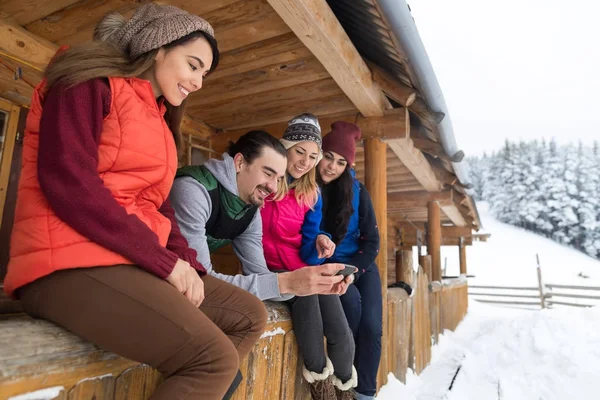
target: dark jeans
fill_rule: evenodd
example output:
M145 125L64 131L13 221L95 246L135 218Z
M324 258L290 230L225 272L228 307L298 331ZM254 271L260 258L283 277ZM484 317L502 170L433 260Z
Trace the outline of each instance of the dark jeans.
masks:
M376 392L376 380L381 354L382 320L382 305L381 282L377 265L373 263L356 280L340 298L349 325L353 333L356 345L356 353L354 361L358 376L358 384L356 391L362 395L373 396Z
M326 357L323 342L323 335L327 340L327 353L334 367L334 375L344 383L352 378L352 367L354 356L354 341L340 301L340 297L336 295L312 295L303 297L295 297L288 301L291 307L292 323L299 349L307 369L312 372L321 373L326 365Z

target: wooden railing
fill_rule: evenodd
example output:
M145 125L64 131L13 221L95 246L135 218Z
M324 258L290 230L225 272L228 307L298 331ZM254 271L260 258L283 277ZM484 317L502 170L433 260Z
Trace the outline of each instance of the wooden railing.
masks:
M454 330L466 314L468 305L468 292L466 279L462 278L445 280L441 282L430 282L422 267L418 271L412 279L414 293L410 298L402 288L388 288L388 372L393 372L398 379L405 381L406 372L409 367L418 375L429 364L431 357L431 348L445 329Z
M162 379L156 371L147 366L116 356L85 341L46 321L35 320L23 314L13 314L0 317L0 399L28 393L33 399L38 394L53 389L58 397L79 400L93 398L142 400L147 398ZM388 288L388 359L385 374L392 372L403 381L409 367L419 374L430 362L432 340L446 329L454 329L467 312L467 283L465 279L455 279L431 284L421 267L413 281L414 294L411 298L402 288ZM266 332L241 364L244 379L234 396L234 400L306 400L310 398L308 387L301 374L302 360L299 356L288 307L284 304L267 302L269 320ZM19 312L18 303L13 303L13 312ZM431 323L432 315L440 321L436 324Z

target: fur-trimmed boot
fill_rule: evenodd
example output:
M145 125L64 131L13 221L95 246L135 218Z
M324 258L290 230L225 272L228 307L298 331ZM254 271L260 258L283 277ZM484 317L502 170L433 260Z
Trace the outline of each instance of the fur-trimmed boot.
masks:
M335 388L336 398L338 400L354 400L356 395L354 389L358 383L357 372L354 366L352 368L352 376L347 382L343 382L335 376L331 377Z
M325 367L321 373L311 372L303 365L303 376L310 385L310 392L313 400L336 400L336 392L332 380L332 376L334 369L331 361L327 358Z

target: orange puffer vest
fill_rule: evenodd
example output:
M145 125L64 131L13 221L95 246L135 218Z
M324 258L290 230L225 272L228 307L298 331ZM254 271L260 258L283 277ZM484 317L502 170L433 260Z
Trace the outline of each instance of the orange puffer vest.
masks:
M111 91L111 109L104 121L99 147L98 173L116 200L130 214L134 214L158 235L160 244L166 246L172 223L157 210L167 198L175 176L177 165L177 152L173 136L163 117L165 110L164 106L158 106L149 82L138 79L109 78ZM24 137L22 169L18 189L18 198L11 240L10 257L4 289L12 297L16 289L53 272L64 269L122 264L133 264L130 260L91 241L74 230L55 215L40 188L37 173L37 161L40 125L43 105L44 81L34 91Z

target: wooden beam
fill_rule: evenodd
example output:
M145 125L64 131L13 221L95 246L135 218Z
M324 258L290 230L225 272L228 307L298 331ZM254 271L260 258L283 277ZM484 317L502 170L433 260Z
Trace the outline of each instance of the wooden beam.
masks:
M17 24L22 26L30 23L34 21L45 17L59 10L70 6L81 0L3 0L0 4L0 19L13 19Z
M442 192L429 192L425 191L409 192L404 192L388 193L388 206L396 208L427 207L428 202L435 201L441 204L453 204L453 193L450 189Z
M407 108L402 107L400 108L385 111L384 116L378 117L364 117L360 116L355 124L360 128L363 138L369 138L392 139L396 138L403 139L408 138L410 134L410 120Z
M438 160L432 160L432 163L431 163L434 175L435 175L436 179L442 186L446 185L450 186L454 186L458 182L458 178L453 174L446 169Z
M442 226L442 236L445 237L459 238L462 237L470 237L472 234L472 230L470 227L448 226Z
M210 76L200 91L190 96L189 107L200 107L212 104L228 102L234 99L250 95L255 95L274 90L287 88L298 85L326 79L330 77L319 61L310 55L308 59L297 59L290 62L272 64L259 69L228 76L214 80ZM230 114L234 111L229 109Z
M219 50L225 53L237 49L259 42L277 37L290 32L290 28L265 0L245 0L236 2L230 6L220 8L208 13L194 13L205 18L213 25L219 46ZM180 2L190 4L190 8L196 8L196 4L201 5L206 1L177 0Z
M377 84L373 82L370 71L325 0L268 0L269 3L290 28L311 51L323 65L342 90L356 107L365 117L383 116L383 110L391 107Z
M456 204L452 203L450 204L440 204L440 206L446 216L451 220L454 225L458 226L463 227L467 225L465 219Z
M187 108L190 116L203 121L217 129L233 130L285 122L303 112L309 112L318 116L334 114L347 114L357 111L355 107L332 79L328 78L323 80L248 96L228 102L208 105L204 107L193 107Z
M431 281L441 281L441 239L442 237L441 232L440 209L439 205L435 202L430 202L428 205L427 248L428 254L431 255L432 265L432 270Z
M207 77L206 86L208 86L215 80L228 76L244 73L249 71L256 70L275 64L283 64L293 62L300 59L307 59L313 55L296 36L293 32L282 35L227 52L221 53L218 68Z
M16 24L6 20L0 20L0 55L7 57L18 62L29 66L39 71L43 71L56 52L58 46L32 34Z
M27 30L52 42L72 45L81 43L91 40L95 26L103 16L110 12L115 11L128 18L133 15L137 8L152 1L150 0L87 0L83 1L77 1L69 7L62 7L53 13L24 25ZM204 17L210 12L219 8L228 6L239 0L206 0L195 2L176 0L167 0L160 3L174 5L193 13Z
M10 70L3 65L0 65L0 97L4 98L15 104L23 106L28 106L34 89L22 80L23 79L14 80L14 75ZM16 68L16 64L10 60L2 59L3 63Z
M388 362L387 357L388 353L387 348L388 317L387 306L387 267L388 263L387 256L387 227L388 223L387 214L387 188L386 173L387 167L386 148L386 144L378 139L367 139L365 142L365 185L372 199L380 237L380 250L376 259L376 264L378 267L381 281L382 301L383 312L382 317L382 327L383 329L381 358L379 372L379 379L384 379L387 374L387 368Z
M413 141L409 138L405 139L394 139L386 141L388 145L408 169L412 172L416 179L426 191L433 192L439 192L442 188L442 186L436 177L431 166L421 151L415 147Z
M100 21L103 16L112 11L116 11L127 17L131 15L136 8L150 1L146 0L135 1L131 0L88 0L77 2L69 7L61 9L41 19L36 20L24 26L27 30L33 34L55 43L72 45L82 43L91 40L95 26Z
M386 95L404 107L408 107L413 104L417 97L417 93L415 89L404 84L399 81L386 71L376 65L376 64L369 62L368 64L372 72L374 82L378 84Z
M409 107L425 125L431 128L436 126L442 121L445 116L445 114L441 112L437 112L431 111L426 103L422 98L418 97Z

